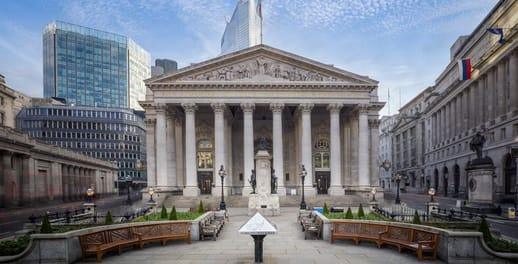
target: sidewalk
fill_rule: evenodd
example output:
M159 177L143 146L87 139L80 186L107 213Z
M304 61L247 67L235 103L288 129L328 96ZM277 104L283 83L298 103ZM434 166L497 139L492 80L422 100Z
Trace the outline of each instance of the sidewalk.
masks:
M364 242L357 246L350 240L339 240L332 244L326 241L318 240L304 240L304 235L297 220L298 208L292 207L281 207L281 216L269 217L269 220L276 224L279 230L278 234L266 236L263 246L263 263L303 264L310 263L341 263L345 264L362 263L375 263L379 264L394 263L414 263L418 262L416 255L408 251L399 254L395 247L387 246L378 249L374 243ZM168 263L217 263L237 264L254 263L254 243L251 236L238 234L238 230L249 218L247 214L247 208L228 208L229 220L224 227L216 241L193 241L191 245L181 241L172 241L163 247L158 243L148 244L143 250L135 249L128 249L120 255L108 255L103 259L103 263L151 263L155 264ZM420 263L445 263L441 261L421 261Z

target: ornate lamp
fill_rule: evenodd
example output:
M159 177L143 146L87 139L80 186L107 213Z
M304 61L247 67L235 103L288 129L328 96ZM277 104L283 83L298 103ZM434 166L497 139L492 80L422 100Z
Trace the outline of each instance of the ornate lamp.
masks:
M155 190L151 187L148 188L148 193L150 196L150 200L147 202L152 203L156 202L153 200L153 195L155 191L153 191Z
M436 190L433 188L429 188L428 190L428 194L430 197L430 202L434 202L433 196L434 197L436 193Z
M88 198L87 201L91 203L93 202L93 196L95 193L94 189L93 188L89 188L86 190L87 198Z
M375 196L376 192L377 192L376 188L373 187L371 190L372 198L372 200L370 201L375 202L376 201Z
M224 192L223 188L224 184L224 178L226 175L226 171L225 173L224 167L222 164L218 173L221 178L221 186L222 184L221 193L221 197L220 210L226 210L226 207L224 199Z
M302 197L300 205L300 209L306 210L306 205L304 197L304 186L305 178L307 174L307 172L304 165L302 165L302 169L300 174L302 182Z

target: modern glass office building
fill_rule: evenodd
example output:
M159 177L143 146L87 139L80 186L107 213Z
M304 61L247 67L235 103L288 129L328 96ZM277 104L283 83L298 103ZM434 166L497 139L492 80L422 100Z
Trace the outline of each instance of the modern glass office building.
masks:
M23 108L18 115L16 121L16 128L26 133L31 137L97 158L116 162L119 168L118 175L119 181L124 180L129 176L135 181L141 180L146 182L146 148L145 135L144 112L129 109L85 107L64 105L46 104L42 103L38 106L37 102L34 106Z
M257 1L257 5L255 0L240 0L237 4L231 19L227 24L221 41L221 53L222 55L240 50L257 45L262 44L262 27L261 0Z
M48 24L43 30L43 56L44 98L57 97L66 99L68 103L80 106L89 106L142 109L136 101L144 99L145 87L143 80L151 77L151 62L149 53L125 36L84 27L59 21Z

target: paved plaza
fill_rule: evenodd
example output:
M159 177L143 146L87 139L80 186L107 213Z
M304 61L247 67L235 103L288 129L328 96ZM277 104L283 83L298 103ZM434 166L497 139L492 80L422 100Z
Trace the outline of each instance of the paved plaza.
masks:
M359 263L377 263L381 264L394 263L414 263L418 262L416 255L408 251L400 254L395 247L388 246L378 249L374 243L363 242L357 247L352 240L336 241L333 245L326 241L310 239L304 241L304 234L301 230L301 226L297 221L298 208L292 207L284 207L280 209L282 215L268 218L278 227L279 231L277 235L268 235L264 240L263 259L264 263L300 264L311 263L342 263L346 264ZM158 243L148 244L143 250L135 249L127 249L122 255L108 254L103 259L103 263L139 263L143 264L178 263L254 263L254 243L251 236L238 234L238 230L249 218L247 214L247 208L228 208L229 220L225 225L217 241L193 241L191 245L183 241L170 241L164 248ZM441 261L421 261L420 263L445 263Z

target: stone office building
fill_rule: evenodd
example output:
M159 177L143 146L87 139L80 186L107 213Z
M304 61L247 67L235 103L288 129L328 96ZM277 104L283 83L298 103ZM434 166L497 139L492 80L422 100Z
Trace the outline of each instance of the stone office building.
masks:
M147 139L147 161L148 185L163 190L182 190L184 196L197 196L201 194L221 195L221 182L218 171L223 164L227 175L224 179L224 193L232 195L247 195L252 191L249 181L254 165L259 139L265 138L268 143L266 148L272 156L272 167L276 176L280 195L300 194L302 183L300 175L303 164L308 172L303 184L306 195L313 196L319 194L341 195L368 191L379 184L378 173L378 113L384 104L377 99L378 81L264 45L259 45L196 64L169 74L155 77L145 81L148 88L146 100L141 102L146 111Z

